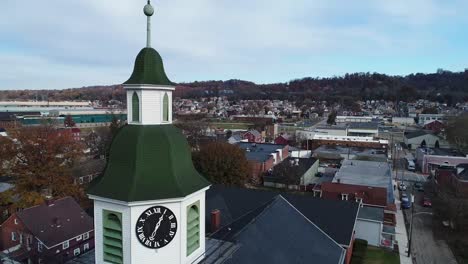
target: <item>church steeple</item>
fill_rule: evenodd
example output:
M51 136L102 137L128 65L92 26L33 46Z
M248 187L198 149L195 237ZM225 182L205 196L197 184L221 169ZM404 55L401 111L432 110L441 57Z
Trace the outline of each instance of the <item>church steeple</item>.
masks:
M143 11L147 17L147 46L141 50L136 59L132 75L123 85L127 95L128 125L122 127L112 141L108 163L102 176L93 181L88 190L89 197L94 200L95 242L95 263L150 264L156 263L175 264L195 264L203 259L205 252L205 193L211 184L195 170L192 162L190 149L186 139L179 129L172 125L172 93L175 88L165 73L162 60L157 51L151 47L151 33L150 18L154 12L149 0Z
M147 46L145 47L150 48L151 46L151 17L154 13L154 10L150 2L150 0L148 0L147 5L145 5L144 9L144 13L147 17Z
M123 84L127 92L127 97L128 123L134 125L142 125L167 124L172 123L172 92L174 89L173 83L170 81L165 72L162 58L156 50L151 47L151 18L154 13L154 9L149 0L143 10L147 18L147 43L146 47L142 49L136 58L133 72L129 79Z

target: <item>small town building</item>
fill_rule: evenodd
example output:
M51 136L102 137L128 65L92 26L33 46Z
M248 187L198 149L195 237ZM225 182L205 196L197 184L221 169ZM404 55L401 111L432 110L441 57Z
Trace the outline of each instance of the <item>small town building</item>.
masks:
M431 132L436 134L442 132L445 128L445 124L442 122L438 120L435 120L428 123L423 126L423 129L431 131Z
M415 158L416 156L416 164L423 174L433 174L437 168L444 167L448 167L455 168L458 164L468 163L468 156L454 149L436 148L417 148Z
M72 168L72 175L74 179L75 184L81 185L90 183L92 180L102 174L105 168L106 164L106 160L104 159L88 159L77 165Z
M271 169L289 156L289 149L288 145L283 145L263 143L255 143L241 142L236 145L245 151L247 160L249 161L251 169L251 181L256 184L261 184L263 174Z
M458 197L468 198L468 163L463 163L465 164L460 164L454 168L441 168L437 169L435 173L434 180L436 184L437 190L442 190L440 189L449 190L452 192Z
M10 257L20 262L37 263L62 263L94 248L94 234L93 219L85 213L72 197L66 197L53 201L48 201L44 204L24 209L11 215L0 227L1 245L2 250L7 253Z
M247 263L289 263L292 256L304 256L300 259L314 260L320 263L350 263L355 236L356 220L360 204L314 198L313 196L298 195L287 193L281 194L277 192L251 189L230 188L217 185L211 187L207 193L206 228L208 236L207 243L210 249L204 263ZM265 250L265 254L258 254L258 250ZM311 224L317 228L311 228ZM320 235L325 233L326 237ZM287 244L287 249L283 246Z
M282 188L286 188L294 190L299 190L303 186L308 185L312 183L314 178L318 172L319 163L319 159L309 158L298 158L288 157L264 174L263 179L263 185L267 187Z
M256 130L249 130L243 135L243 139L246 140L248 141L246 142L257 143L261 143L263 142L263 138L261 133Z
M447 148L448 146L448 142L438 136L433 134L429 131L425 130L419 130L413 132L405 133L404 138L404 142L408 149L415 150L419 147L438 148Z

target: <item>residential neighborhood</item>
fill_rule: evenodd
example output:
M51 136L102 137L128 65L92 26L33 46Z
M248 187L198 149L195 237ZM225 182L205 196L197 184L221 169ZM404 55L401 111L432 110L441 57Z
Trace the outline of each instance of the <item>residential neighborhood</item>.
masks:
M140 39L145 28L146 47L140 41L121 39L130 46L137 41L139 52L127 54L119 44L80 47L94 54L113 53L102 66L114 69L97 78L110 83L116 71L126 73L118 84L54 90L0 89L0 263L55 264L255 264L259 263L382 264L468 264L468 93L468 68L458 73L438 68L436 73L414 73L399 75L359 72L342 76L310 77L258 84L242 80L173 82L182 73L216 72L216 67L197 65L197 72L173 62L217 58L217 67L224 67L220 60L230 59L234 66L237 55L253 66L255 58L234 53L229 56L215 46L204 49L184 50L199 32L179 33L187 38L185 42L169 34L168 21L178 21L179 32L189 20L171 20L168 10L173 4L147 0L137 4L99 3L90 13L113 13L113 19L105 20L111 30L121 31L122 37L137 28ZM262 50L278 49L267 43L266 31L258 37L264 39ZM76 32L92 31L91 37L98 37L90 27L79 27L83 21L76 24ZM113 68L120 60L126 61L127 70ZM52 66L52 74L72 75ZM293 46L304 55L300 41L294 40ZM228 8L233 12L245 3L236 3ZM223 25L230 15L225 14L217 21ZM277 15L286 12L291 3L286 3ZM278 35L289 37L287 33L278 27ZM90 59L76 57L84 66ZM261 25L267 17L262 16L255 22ZM75 11L82 4L72 4L70 10ZM210 10L208 3L197 3ZM166 56L178 58L166 62ZM116 58L121 51L126 58ZM275 64L276 54L269 63Z

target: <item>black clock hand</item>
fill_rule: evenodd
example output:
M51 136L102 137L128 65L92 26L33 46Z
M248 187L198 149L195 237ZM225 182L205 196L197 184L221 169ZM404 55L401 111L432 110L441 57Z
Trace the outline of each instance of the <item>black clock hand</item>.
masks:
M163 219L164 215L166 211L165 210L159 219L158 223L156 225L154 230L149 238L150 240L154 240L154 238L156 235L157 230L158 230Z

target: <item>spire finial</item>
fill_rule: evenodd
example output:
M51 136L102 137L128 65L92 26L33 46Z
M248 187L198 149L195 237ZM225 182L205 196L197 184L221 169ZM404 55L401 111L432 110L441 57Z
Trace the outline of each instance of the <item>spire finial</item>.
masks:
M147 46L148 48L151 47L151 17L154 13L154 10L150 2L150 0L148 0L146 5L144 7L144 13L147 17Z

